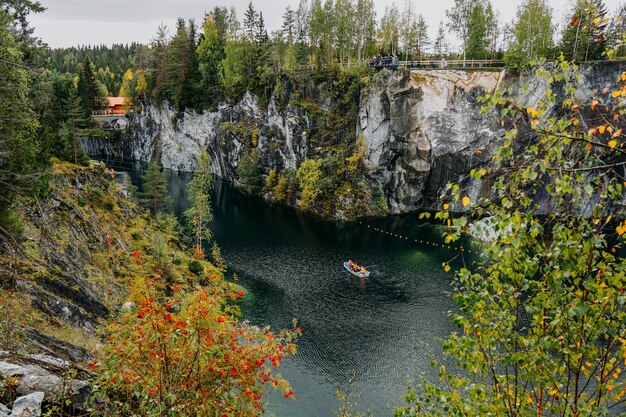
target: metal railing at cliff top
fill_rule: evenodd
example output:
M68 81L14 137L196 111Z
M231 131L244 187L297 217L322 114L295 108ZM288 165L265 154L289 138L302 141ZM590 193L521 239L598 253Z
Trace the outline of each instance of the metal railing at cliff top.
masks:
M401 61L392 59L391 57L384 57L365 61L354 61L339 63L333 63L331 67L347 68L358 67L366 67L374 69L381 69L385 68L392 69L425 70L431 70L435 69L442 70L448 69L465 70L492 69L500 69L505 67L505 61L501 59L485 59L479 60L471 59L447 60L443 59L415 60ZM309 65L300 65L293 68L296 70L310 71L312 72L322 68L314 64Z
M125 116L127 112L126 110L96 110L92 111L92 116Z

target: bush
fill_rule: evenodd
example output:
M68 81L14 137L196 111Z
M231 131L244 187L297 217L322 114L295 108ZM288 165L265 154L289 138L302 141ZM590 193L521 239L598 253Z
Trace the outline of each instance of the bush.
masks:
M204 267L202 263L198 260L194 259L188 263L188 268L191 273L198 275L204 271Z
M231 294L228 289L215 287L210 290L200 290L186 294L176 287L171 298L162 299L154 288L155 282L149 282L136 294L145 294L134 301L141 308L121 318L107 329L108 337L105 348L105 359L100 366L99 386L101 393L108 395L110 408L106 412L107 416L129 415L152 416L259 416L263 414L263 399L266 386L282 390L284 397L292 397L293 393L287 381L273 373L285 356L295 353L294 339L297 331L283 331L278 334L237 321L238 309L227 304L226 299L241 297L243 292Z
M250 194L258 194L263 186L263 181L261 176L260 161L260 153L255 149L242 157L237 168L237 185L247 193Z

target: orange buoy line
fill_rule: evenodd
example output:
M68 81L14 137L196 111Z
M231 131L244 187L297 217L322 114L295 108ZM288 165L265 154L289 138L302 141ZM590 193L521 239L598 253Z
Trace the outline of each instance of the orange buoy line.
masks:
M458 246L458 247L450 245L432 242L427 240L410 238L406 236L399 234L390 232L379 228L366 225L368 229L370 229L388 236L399 238L399 239L409 241L414 241L414 243L418 243L424 245L441 248L453 251L459 251L465 253L471 254L476 252L465 248L464 246ZM359 221L359 224L363 224L363 222Z

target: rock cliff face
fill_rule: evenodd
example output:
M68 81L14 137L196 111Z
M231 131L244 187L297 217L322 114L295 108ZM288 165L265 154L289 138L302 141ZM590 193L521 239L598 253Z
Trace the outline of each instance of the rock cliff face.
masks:
M365 164L369 178L383 190L392 213L402 213L432 204L438 195L438 190L451 180L456 180L474 167L485 162L490 157L491 151L490 145L499 133L493 118L481 116L478 97L486 92L492 92L502 84L506 76L504 72L434 70L415 72L387 72L378 76L361 102L358 126L358 131L366 139L367 153Z
M226 180L234 180L236 168L244 150L251 145L259 148L263 157L262 165L266 173L273 168L295 167L308 153L306 137L306 129L310 122L297 106L292 106L279 113L274 99L270 102L267 111L262 111L253 95L247 94L242 101L231 107L223 106L216 112L202 113L188 112L179 117L166 103L159 107L147 106L132 119L131 158L146 161L157 158L164 167L177 171L190 172L195 168L196 160L202 148L207 148L213 162L213 173Z
M531 73L519 76L510 72L441 70L419 71L385 71L374 75L369 86L361 92L354 139L360 138L365 142L364 175L371 190L381 191L390 213L402 213L433 207L441 189L448 182L465 178L471 169L487 163L497 148L497 139L505 133L493 115L481 115L479 97L500 88L508 88L531 107L549 86ZM233 181L241 157L249 148L258 148L261 156L261 171L267 175L271 169L297 168L305 159L324 157L323 139L319 141L319 112L332 110L332 96L327 86L314 91L314 103L300 102L298 93L292 92L285 104L278 105L276 97L272 98L265 111L249 93L235 106L223 106L216 112L200 114L191 111L179 116L165 104L159 107L148 105L136 113L131 123L131 138L117 145L92 140L83 143L89 154L101 153L148 161L156 158L166 168L181 171L192 171L201 148L207 148L213 160L213 173L225 179ZM600 63L583 68L579 93L589 96L593 89L612 85L624 67L623 63ZM478 182L468 182L469 195L474 199L488 192L488 187Z

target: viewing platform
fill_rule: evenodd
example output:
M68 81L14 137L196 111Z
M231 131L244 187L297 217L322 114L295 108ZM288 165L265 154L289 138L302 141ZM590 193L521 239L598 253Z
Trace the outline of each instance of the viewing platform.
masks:
M92 119L99 123L101 128L106 131L126 130L128 123L128 114L131 112L126 108L126 98L122 97L107 97L108 104L106 109L94 110L91 115Z

